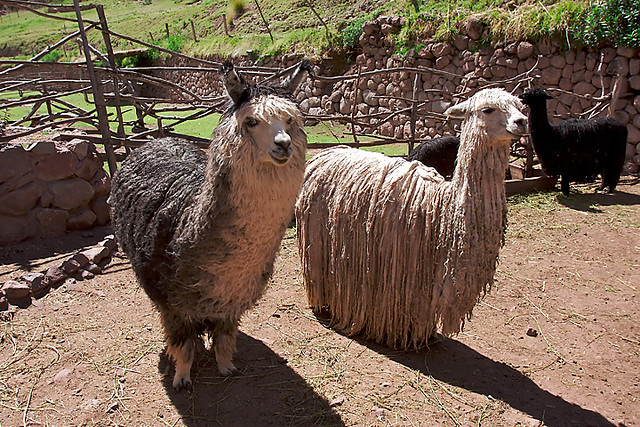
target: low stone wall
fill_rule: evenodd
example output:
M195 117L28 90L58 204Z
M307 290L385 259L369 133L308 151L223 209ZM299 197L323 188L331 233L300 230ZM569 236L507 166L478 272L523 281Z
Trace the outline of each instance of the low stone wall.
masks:
M32 272L24 274L17 280L8 280L0 285L0 318L3 311L13 311L18 307L28 307L34 298L38 299L48 294L51 289L59 287L68 279L72 281L78 281L90 279L103 272L104 268L109 264L112 256L117 249L117 244L113 235L109 235L97 245L74 254L59 264L52 266L41 272Z
M75 139L68 142L39 141L26 148L18 143L0 144L0 245L7 245L16 243L32 237L55 237L63 235L66 230L86 229L94 226L107 224L110 219L109 207L106 201L110 190L111 180L103 168L93 144L81 139Z
M331 76L404 67L419 68L423 70L418 81L417 99L422 103L416 124L416 139L426 139L455 132L450 123L442 119L441 113L456 100L453 95L470 96L475 89L488 84L502 87L519 95L527 85L557 90L551 92L556 98L548 102L551 122L573 117L613 115L628 127L628 140L624 173L640 173L640 49L606 47L599 49L568 50L558 42L543 42L536 44L524 41L485 44L481 41L488 39L488 30L481 21L470 19L463 24L463 33L450 42L436 42L427 34L424 39L416 42L417 47L401 55L397 53L395 37L404 23L399 17L380 17L364 24L359 42L361 50L349 68L344 57L326 58L316 62L317 74ZM350 115L355 111L357 132L407 139L412 137L409 113L400 111L409 107L414 94L415 73L406 71L390 71L362 78L356 90L353 80L331 82L307 79L301 86L296 98L303 111L310 115ZM214 96L224 94L220 78L215 71L155 71L150 73L179 84L200 96ZM246 66L288 67L300 60L301 55L287 55L280 57L253 58L248 55L238 59L236 64ZM171 56L162 64L170 66L199 66L196 62ZM167 89L144 85L141 93L146 96L167 96ZM615 96L611 108L607 107L611 93ZM24 73L35 71L26 66ZM44 67L37 72L51 72Z

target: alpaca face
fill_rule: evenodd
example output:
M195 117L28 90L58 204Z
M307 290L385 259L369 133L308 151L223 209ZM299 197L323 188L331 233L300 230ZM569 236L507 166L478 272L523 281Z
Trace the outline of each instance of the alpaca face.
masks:
M283 165L287 163L292 153L290 129L292 122L291 117L287 121L276 118L272 118L268 121L260 120L250 116L244 121L243 127L245 131L256 145L259 150L259 157L262 162L271 162L276 165Z
M523 104L531 106L536 105L540 105L545 106L547 100L554 98L547 94L543 89L537 88L530 88L520 95L519 96Z
M500 89L486 89L479 92L466 101L449 108L445 113L450 117L464 119L474 123L474 128L481 129L489 136L489 140L498 143L507 143L513 139L523 136L527 131L527 118L520 110L524 107L518 98Z
M485 128L488 134L497 139L510 141L511 139L523 136L527 130L527 118L513 105L507 105L506 110L495 106L487 106L483 108L477 113L480 120L485 123Z
M300 113L296 106L291 102L275 96L269 95L252 100L236 112L236 117L242 128L242 134L250 139L257 149L257 157L258 161L272 164L278 166L284 165L288 162L296 148L293 144L299 143L300 138L296 138L296 134L301 131L302 121Z

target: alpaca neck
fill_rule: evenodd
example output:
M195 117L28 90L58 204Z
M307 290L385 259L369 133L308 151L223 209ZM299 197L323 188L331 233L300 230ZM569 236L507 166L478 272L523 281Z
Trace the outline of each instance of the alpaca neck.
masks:
M296 147L296 154L287 165L279 166L259 162L255 156L255 152L247 147L245 142L238 139L233 143L212 145L210 149L210 158L205 173L205 180L200 192L194 201L193 209L188 213L187 221L194 225L188 227L197 231L193 236L193 243L189 242L201 256L221 250L229 252L241 247L247 253L261 253L270 254L273 245L277 245L291 218L294 204L304 174L304 149ZM264 245L270 247L266 251Z
M454 176L443 196L437 241L437 248L443 252L436 257L445 261L442 266L437 266L434 274L439 287L439 304L446 308L442 315L442 333L446 335L461 330L465 318L471 311L480 294L489 290L492 285L500 247L504 244L504 233L506 226L506 200L504 188L504 176L508 158L508 144L487 144L480 135L465 131L463 127L463 135Z
M507 144L487 144L486 135L471 131L473 127L467 130L463 128L462 132L468 136L461 141L451 187L454 197L476 197L480 195L493 196L504 193L504 176L508 161L509 149ZM470 120L468 125L473 125Z
M505 172L508 162L509 149L507 144L487 144L479 134L468 132L472 136L462 140L458 156L457 165L450 187L450 205L447 214L451 216L451 223L457 224L452 232L462 237L460 244L475 246L472 250L497 250L503 239L503 233L506 222L506 199L504 187ZM471 230L467 229L471 223Z
M542 103L539 103L529 106L529 113L528 117L529 121L529 129L531 136L531 140L533 147L540 158L543 162L549 158L553 152L552 142L549 136L552 130L552 125L549 123L546 102Z

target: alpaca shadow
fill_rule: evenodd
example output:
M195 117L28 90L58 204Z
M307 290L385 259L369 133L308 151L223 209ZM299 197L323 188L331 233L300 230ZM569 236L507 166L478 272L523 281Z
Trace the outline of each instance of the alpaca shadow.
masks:
M559 203L569 208L584 212L597 213L601 213L604 211L597 206L605 206L620 205L629 206L640 205L640 195L629 193L617 190L608 194L597 193L591 194L571 194L570 196L558 195L557 198Z
M185 425L191 427L217 425L231 426L304 425L345 426L339 416L330 406L328 401L314 392L304 379L286 364L286 360L275 353L264 343L243 333L239 333L234 363L239 370L239 375L231 377L221 377L218 373L214 356L201 346L196 351L194 364L191 371L193 386L191 392L183 391L177 392L172 388L173 364L165 353L160 359L158 368L165 376L163 383L167 393Z
M503 363L494 361L462 343L445 337L441 341L431 344L429 348L411 352L394 352L383 346L363 341L358 341L379 353L387 355L390 359L438 380L457 387L501 400L513 408L525 413L549 426L615 426L598 413L566 401L560 397L542 389L530 379L517 370Z

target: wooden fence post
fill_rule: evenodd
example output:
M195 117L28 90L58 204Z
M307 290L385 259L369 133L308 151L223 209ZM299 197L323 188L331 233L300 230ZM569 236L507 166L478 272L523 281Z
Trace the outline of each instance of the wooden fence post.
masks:
M410 124L411 136L409 143L409 149L408 155L413 151L416 138L416 127L417 111L419 87L421 84L421 78L419 73L416 73L414 78L412 99L411 118Z
M271 32L268 22L264 16L261 8L258 2L258 0L254 0L260 15L262 19L265 24L266 28L268 32L272 43L274 43L274 38Z
M111 141L111 133L109 127L107 112L101 82L97 79L91 58L91 54L87 37L85 31L79 4L79 0L74 0L74 6L86 61L87 69L92 86L92 91L99 123L99 127L102 137L108 164L111 176L117 171L117 164Z
M100 22L101 30L105 44L110 67L115 71L112 78L114 89L114 99L118 122L118 130L117 132L119 136L125 136L124 124L121 107L119 88L119 82L117 70L117 66L114 55L110 36L108 32L108 26L104 12L104 8L103 5L97 4L96 8Z
M361 75L361 65L358 68L358 73L357 78L354 82L353 99L352 103L351 116L352 134L356 148L359 148L359 143L356 132L355 127L355 115L357 107L357 101L359 86Z
M231 36L229 33L227 22L227 17L225 13L223 13L222 16L223 24L225 33L228 37L232 37Z
M190 19L190 23L192 31L193 39L196 42L198 42L195 29L194 24L192 19Z

